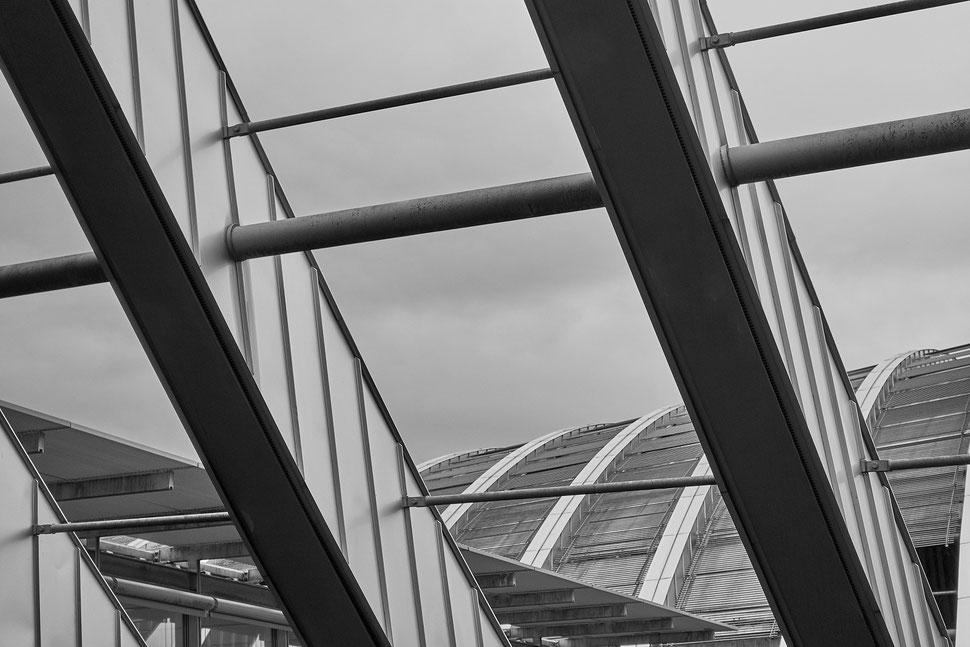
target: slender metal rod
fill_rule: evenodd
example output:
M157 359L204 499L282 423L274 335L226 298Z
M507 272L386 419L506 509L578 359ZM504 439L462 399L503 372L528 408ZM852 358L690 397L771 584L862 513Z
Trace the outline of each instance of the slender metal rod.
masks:
M106 583L117 595L160 603L204 612L206 616L215 614L263 623L287 625L284 613L278 609L249 604L202 594L165 587L127 579L105 576Z
M4 266L0 266L0 298L10 297L69 288L106 282L106 278L98 260L92 252L83 253Z
M726 48L737 44L830 27L938 7L966 2L968 0L903 0L898 2L852 10L768 26L735 32L722 33L701 39L702 49Z
M420 497L405 497L404 502L405 507L424 507L455 504L547 498L554 498L578 495L644 491L664 489L672 489L697 486L716 485L716 481L712 475L682 477L610 483L600 483L572 486L562 486L448 495L432 495Z
M970 148L970 109L955 111L863 126L735 147L721 147L721 160L727 179L734 185L841 169L956 151Z
M159 516L123 519L44 524L39 524L33 527L33 534L52 534L69 532L112 531L117 532L149 528L167 530L174 530L209 526L228 525L233 523L227 512L205 513Z
M230 257L238 261L255 258L518 220L601 207L602 203L594 178L586 173L493 187L242 226L230 226L226 236ZM0 298L36 293L106 282L106 278L96 256L90 252L0 267Z
M255 122L242 123L229 127L224 135L228 138L354 115L441 99L534 82L552 78L554 73L549 69L541 69L496 77L371 100Z
M0 184L4 184L51 175L55 172L51 167L35 167L16 171L0 174Z
M602 203L596 183L588 173L486 188L257 224L231 227L227 234L230 257L239 260L448 230L524 219L601 207Z
M930 457L896 459L862 460L862 472L883 472L932 468L970 465L970 454L960 454L958 455L950 455Z

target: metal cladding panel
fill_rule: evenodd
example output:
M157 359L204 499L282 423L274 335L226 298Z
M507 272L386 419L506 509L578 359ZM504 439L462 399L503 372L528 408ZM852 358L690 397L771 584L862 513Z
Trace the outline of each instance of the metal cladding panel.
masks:
M144 139L142 146L154 173L166 196L180 226L188 239L193 228L189 213L190 199L188 191L182 133L183 124L179 99L179 77L176 58L176 37L173 19L173 0L152 0L137 3L135 30L139 49L138 66L144 115ZM127 33L110 33L108 25L92 25L92 30L100 32L99 39L127 39ZM131 78L116 79L108 77L114 85L128 84Z
M0 553L0 562L4 567L4 582L0 589L0 606L2 610L4 640L9 644L59 647L63 645L115 645L117 637L124 637L128 644L144 645L131 622L74 536L69 534L35 536L31 531L33 524L63 522L64 518L3 417L0 413Z
M141 143L191 251L198 263L234 338L260 386L260 390L321 514L349 559L350 567L378 621L390 631L396 644L419 644L419 617L408 569L407 542L401 542L405 515L413 517L413 535L427 539L443 539L443 561L453 572L448 580L464 601L464 615L472 619L469 592L476 584L451 543L444 541L434 511L405 512L400 503L403 493L397 479L385 479L389 465L397 475L399 439L311 255L234 263L225 246L226 226L237 223L253 223L294 216L255 137L223 142L223 126L247 118L194 3L186 0L149 0L145 2L103 1L91 15L91 33L97 34L96 50L104 55L106 72ZM482 631L492 644L508 644L493 617L482 627L466 621L452 640L473 645ZM447 596L429 594L421 603L425 619L442 619ZM415 468L404 452L404 470L417 495L423 494ZM439 572L433 565L423 564L422 576ZM127 20L134 15L133 32Z
M128 34L130 23L128 19L128 0L99 0L85 3L91 25L98 25L99 34L92 33L88 35L92 45L108 76L112 78L129 79L129 83L119 83L114 86L116 97L129 121L135 124L136 108L132 51L130 38L122 39L115 37L116 34Z
M899 522L895 501L882 495L882 485L858 474L858 461L871 456L857 423L854 398L773 186L762 183L730 188L720 168L718 148L752 140L732 76L717 53L698 49L698 39L711 34L699 1L659 1L660 31L655 29L650 11L638 0L595 3L534 1L529 3L541 37L632 268L698 427L716 473L732 495L730 504L740 524L792 644L809 643L815 617L857 609L862 614L842 627L857 626L859 639L881 644L944 644L947 638L934 605L924 602L925 584L914 570L915 550ZM772 429L789 429L792 437L764 435L748 444L733 435L748 424L731 416L742 410ZM722 338L715 342L709 328L693 338L687 312L703 293L704 321L720 320ZM830 566L797 576L789 554L800 541L820 563L831 558ZM738 469L755 455L735 456L733 447L760 447L772 465ZM720 376L730 374L747 385L742 394L719 409L719 398L732 389ZM851 578L810 593L805 582L819 583L824 572ZM828 493L816 482L804 491L796 473L829 481ZM779 524L794 532L791 540L772 547ZM764 492L763 482L787 482L785 492ZM883 624L901 608L911 622ZM778 510L792 515L803 530L778 518ZM689 266L674 254L690 247ZM675 227L667 228L666 213L678 213ZM689 225L691 209L696 209L698 230ZM713 278L729 266L725 285ZM743 358L752 340L759 350ZM785 412L771 423L768 410ZM786 453L794 462L784 469L781 464ZM730 309L743 302L743 317ZM771 387L757 380L770 374ZM704 247L716 252L707 260ZM823 558L822 545L833 549ZM664 168L649 163L664 159ZM806 612L817 603L819 612Z
M406 493L398 476L403 467L401 449L384 421L379 408L370 393L365 391L363 395L364 414L368 429L369 448L371 456L376 508L373 513L378 521L382 550L380 567L385 571L386 587L389 594L387 603L393 636L400 635L409 639L417 635L417 607L412 588L412 579L415 574L411 569L410 555L416 548L409 540L405 516L402 512L401 503ZM452 580L456 583L454 590L461 593L458 583L464 581L464 574L459 570ZM460 635L470 636L475 634L465 633Z
M293 377L305 480L327 519L338 532L343 523L342 502L337 490L338 467L339 455L332 450L336 445L328 409L329 387L323 374L326 355L317 321L323 318L312 296L319 291L318 274L315 269L308 269L305 260L296 254L282 257L282 272L288 315L288 320L293 367Z

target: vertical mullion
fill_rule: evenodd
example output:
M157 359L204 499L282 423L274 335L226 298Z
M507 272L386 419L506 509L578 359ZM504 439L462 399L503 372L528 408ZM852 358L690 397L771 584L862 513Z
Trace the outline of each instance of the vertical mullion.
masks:
M435 520L436 540L441 582L449 640L448 644L452 647L456 647L456 634L447 567L447 563L444 542L444 533L446 530L440 522Z
M412 520L412 507L403 507L406 542L406 549L408 554L409 568L411 578L412 592L414 598L418 632L418 639L420 647L426 647L426 638L420 590L420 580L417 563ZM404 450L403 445L397 444L399 482L402 496L408 496Z
M77 647L83 647L82 620L81 576L81 553L82 548L75 546L74 551L74 571L75 585L74 587L75 601L74 607L75 619L76 643Z
M39 538L38 534L32 534L32 562L33 590L35 637L35 647L42 647L42 619L41 596L40 565L40 553ZM39 507L40 485L35 479L31 499L33 526L36 527L39 522Z
M365 399L361 360L355 356L354 361L357 397L365 470L365 477L367 484L372 529L375 546L381 602L385 621L385 632L389 640L393 640L392 635L391 618L379 517L374 470L365 407Z
M329 448L338 527L338 537L342 553L347 557L348 553L342 494L339 472L339 464L332 404L328 363L322 313L321 309L323 305L320 295L320 280L319 271L314 267L310 267L311 285L316 333L318 344L319 361L323 387L323 395L326 414L326 428Z
M305 472L304 468L303 453L295 381L290 334L289 329L282 261L280 255L273 256L282 339L287 392L289 405L294 447L293 451L301 473ZM267 180L270 220L275 222L277 218L275 191L275 179L272 175L268 175Z
M240 335L242 342L242 351L251 372L255 374L255 365L249 303L251 301L248 297L249 289L246 271L242 261L233 261L233 268L240 325ZM231 140L223 138L222 143L230 210L230 218L231 226L239 226L239 214L238 203L232 158ZM225 72L220 70L218 76L220 112L221 125L224 132L228 128L227 76Z
M186 184L189 221L189 240L193 254L197 262L201 262L197 210L195 194L194 175L191 147L191 136L189 126L186 89L179 14L178 0L171 0L173 31L180 117L184 169Z

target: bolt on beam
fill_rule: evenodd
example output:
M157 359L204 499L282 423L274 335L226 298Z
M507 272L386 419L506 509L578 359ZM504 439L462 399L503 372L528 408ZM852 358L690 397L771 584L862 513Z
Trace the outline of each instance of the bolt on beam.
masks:
M903 0L898 2L846 11L758 28L733 32L722 33L701 39L701 49L713 49L729 47L741 43L750 42L868 20L943 6L961 3L968 0Z
M723 169L729 182L734 185L763 181L951 152L970 148L970 109L936 114L735 147L722 147L720 155Z
M241 123L227 128L224 137L229 138L293 126L300 125L409 105L534 82L552 78L555 74L549 69L535 70L425 90L298 114L254 122Z

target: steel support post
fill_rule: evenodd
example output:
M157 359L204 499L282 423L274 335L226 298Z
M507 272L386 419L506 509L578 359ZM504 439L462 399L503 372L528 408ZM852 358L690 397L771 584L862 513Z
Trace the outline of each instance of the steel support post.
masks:
M918 117L741 146L721 148L721 160L728 182L735 185L854 167L963 150L970 148L970 109Z
M898 2L846 11L795 21L735 32L721 33L701 40L702 49L724 48L737 44L825 28L948 5L961 3L968 0L902 0Z
M310 493L186 241L170 207L67 0L9 0L0 6L0 58L4 73L104 269L154 367L246 545L280 601L304 645L346 644L388 647L389 643Z
M398 107L529 83L552 78L553 72L548 69L541 69L425 90L298 114L254 122L248 122L234 125L226 129L225 137L233 137L311 123Z
M564 176L377 205L243 226L233 226L228 230L227 239L230 255L237 260L310 250L531 218L601 207L602 203L594 180L588 173Z
M566 104L635 279L719 485L789 645L798 647L831 643L831 626L838 626L841 644L889 647L894 643L850 536L745 262L660 34L646 0L599 2L592 0L526 0Z
M713 476L689 476L636 481L627 481L611 483L595 483L591 484L493 491L447 495L432 495L420 497L405 497L405 506L412 507L419 506L424 507L454 504L566 497L579 495L671 489L709 485L717 485Z

